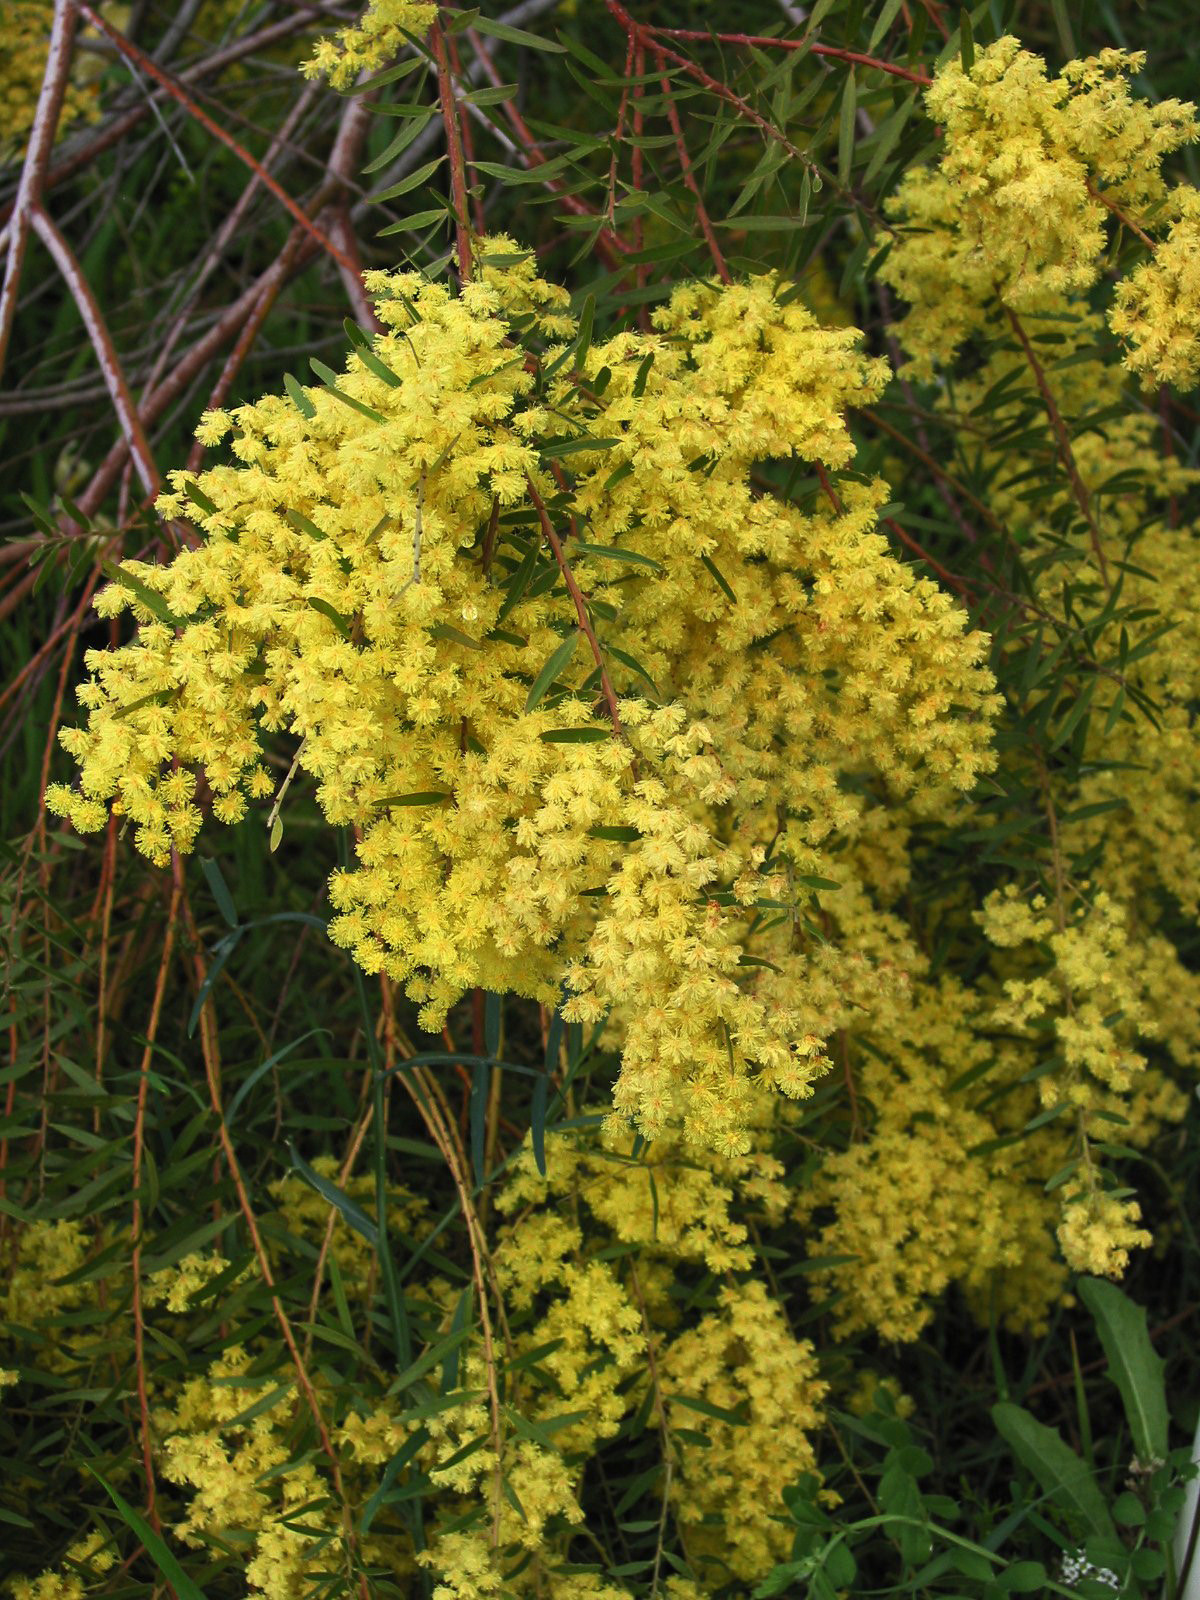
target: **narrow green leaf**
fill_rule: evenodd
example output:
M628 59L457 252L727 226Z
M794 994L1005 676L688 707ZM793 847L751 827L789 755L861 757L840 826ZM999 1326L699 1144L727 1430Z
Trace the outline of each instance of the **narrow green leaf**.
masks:
M186 1573L163 1539L95 1468L85 1463L88 1470L109 1496L122 1519L133 1532L162 1575L174 1590L177 1600L206 1600L205 1593Z
M288 1151L293 1166L308 1183L341 1215L348 1225L361 1235L374 1249L378 1244L378 1230L375 1223L355 1200L330 1181L319 1174L299 1155L294 1145L289 1142Z
M669 1399L672 1404L679 1404L708 1417L736 1426L745 1426L747 1419L741 1412L722 1407L701 1398L677 1393L669 1394Z
M208 516L218 515L218 509L214 502L202 491L198 487L194 482L189 481L184 484L184 494Z
M968 74L973 70L975 57L972 20L968 10L964 5L960 10L960 55L963 71Z
M661 563L642 553L611 546L597 545L576 540L572 546L573 552L599 558L613 560L646 567L658 572L665 570Z
M539 454L544 458L556 458L579 452L597 452L607 450L623 442L617 438L594 438L587 435L550 440L539 447Z
M308 419L315 417L316 409L302 387L291 373L285 373L283 377L284 385L289 396L304 416Z
M596 298L594 294L588 294L579 320L577 335L574 348L574 364L577 371L583 367L591 344L596 306Z
M337 386L337 375L324 363L314 358L310 358L310 367L328 391L343 404L377 422L385 422L386 418L376 410L344 392Z
M423 118L410 120L389 143L382 152L363 168L364 175L378 171L398 157L420 134L435 114L431 108L426 108ZM375 199L374 195L368 195L368 199Z
M237 928L240 923L233 898L216 861L210 858L200 857L201 868L219 910L230 928Z
M107 561L102 564L102 571L111 581L128 590L157 620L174 629L181 629L185 623L173 613L162 596L148 586L139 578L113 563Z
M327 601L315 596L307 596L307 605L331 621L344 638L349 641L351 637L351 625L343 615Z
M427 181L446 159L443 155L423 165L396 183L381 191L372 193L369 197L372 203L384 203L398 198Z
M852 67L848 73L842 94L839 121L838 152L838 174L842 185L849 185L852 175L855 123L857 100L855 71Z
M566 46L501 22L479 15L475 21L475 28L482 34L529 48L554 53L565 53Z
M283 513L285 520L298 531L318 540L324 540L329 537L318 525L305 515L286 508Z
M431 208L403 218L378 231L376 237L381 238L388 237L401 232L418 231L438 222L447 220L449 213L443 208Z
M708 555L701 555L702 563L731 603L737 604L736 594L724 576Z
M545 730L538 736L543 742L568 744L575 743L591 743L600 742L613 736L611 729L592 725Z
M532 711L543 698L551 685L565 668L571 659L577 646L580 635L578 630L574 630L553 652L539 673L532 686L527 697L525 710Z

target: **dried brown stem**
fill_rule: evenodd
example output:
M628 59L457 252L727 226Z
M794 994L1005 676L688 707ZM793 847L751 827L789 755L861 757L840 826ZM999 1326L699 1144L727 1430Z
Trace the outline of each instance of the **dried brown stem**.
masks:
M93 347L129 450L146 493L151 496L157 495L161 481L145 431L116 350L98 302L77 259L60 232L40 205L35 205L32 215L32 226L51 255L76 304Z
M312 220L304 210L242 145L205 111L177 78L167 72L88 5L79 3L80 14L107 37L126 58L157 83L215 138L229 149L258 176L263 186L283 204L296 220L333 259L354 272L354 263Z
M531 479L527 478L529 493L538 514L543 533L554 555L575 608L579 627L589 645L595 665L599 669L601 688L615 733L619 736L623 733L616 697L599 643L587 612L586 601L568 562L562 545L544 502Z
M58 127L67 85L77 20L74 0L55 0L46 63L8 232L8 249L3 282L0 286L0 369L2 373L13 326L30 228L45 185L46 170Z

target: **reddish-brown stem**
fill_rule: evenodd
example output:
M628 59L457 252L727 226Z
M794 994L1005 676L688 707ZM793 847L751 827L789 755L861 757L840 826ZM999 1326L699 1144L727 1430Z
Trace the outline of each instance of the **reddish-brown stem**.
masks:
M477 236L481 236L486 230L482 190L477 184L470 192L471 207L470 216ZM466 168L473 169L475 158L474 134L469 116L462 120L460 128ZM464 79L457 36L451 33L446 39L453 82L460 82Z
M59 122L69 74L76 23L75 0L55 0L46 63L11 218L4 278L0 290L0 369L2 373L13 327L23 265L35 211L43 193L46 171Z
M542 164L546 159L543 150L518 109L511 101L505 101L501 108L520 147L521 159L527 168ZM564 191L565 186L560 179L549 178L545 186L558 196L565 210L580 216L596 215L593 208L577 196ZM493 85L499 86L503 80L484 42L473 28L466 32L485 75ZM619 264L625 246L611 229L605 229L596 236L596 247L608 266L613 267Z
M1089 528L1091 543L1101 576L1106 586L1111 588L1106 560L1089 493L1078 470L1068 432L1051 390L1043 368L1019 317L1009 306L1005 305L1006 316L1023 350L1042 398L1055 439L1058 453L1076 501Z
M718 276L723 283L731 283L731 277L704 202L702 193L694 174L675 100L665 66L662 50L656 46L654 51L661 70L660 80L664 93L668 118L674 135L684 182L693 195L696 203L696 214Z
M532 480L527 478L529 493L539 518L543 533L553 553L575 608L579 627L589 645L595 665L599 669L601 689L615 733L621 736L622 730L618 704L599 643L587 612L586 601L568 562L562 545L546 507Z
M758 127L770 138L782 145L789 154L811 168L814 163L787 138L783 133L726 85L706 72L687 57L657 42L654 30L636 20L618 0L605 0L606 7L626 32L643 46L648 44L681 68L697 82L735 108L739 114ZM639 69L639 77L644 75L643 69Z
M145 491L149 496L158 495L160 479L145 431L101 309L80 265L63 236L40 205L34 205L31 224L51 255L76 304L93 347L123 433Z
M445 134L450 171L452 205L455 217L456 245L460 281L466 283L472 275L472 256L464 148L458 118L458 111L444 33L440 20L430 28L429 41L436 65L439 101Z
M1096 187L1090 178L1085 182L1089 195L1109 210L1121 224L1138 237L1152 253L1156 250L1155 242L1129 215L1121 206Z
M930 76L871 55L839 47L811 43L805 38L793 39L737 33L715 32L677 28L661 28L642 23L641 28L647 34L659 38L666 37L695 42L717 42L759 48L771 48L792 51L808 49L814 55L861 65L907 80L923 87L933 82Z
M884 524L894 536L932 569L941 579L964 599L969 600L970 591L964 580L951 573L934 558L892 517L884 517ZM845 507L831 481L823 464L818 461L813 464L824 493L832 506L840 515Z
M182 83L162 68L88 5L79 1L80 14L107 37L129 61L155 81L215 138L225 145L247 166L257 174L262 185L283 204L296 220L333 259L353 272L355 264L311 219L304 210L242 145L206 112L187 91Z

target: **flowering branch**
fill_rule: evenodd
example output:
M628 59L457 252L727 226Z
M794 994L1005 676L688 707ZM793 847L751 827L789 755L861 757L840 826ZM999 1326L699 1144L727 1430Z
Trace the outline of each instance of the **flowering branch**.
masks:
M585 599L566 558L564 550L545 505L531 479L527 477L529 493L539 517L543 533L554 555L575 608L579 628L588 642L595 664L599 671L601 687L615 734L621 735L622 729L617 700L597 638L588 615Z

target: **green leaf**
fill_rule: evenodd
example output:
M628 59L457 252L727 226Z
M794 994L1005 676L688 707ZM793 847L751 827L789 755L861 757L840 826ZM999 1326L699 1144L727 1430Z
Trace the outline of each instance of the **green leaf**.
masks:
M736 594L724 576L710 557L702 554L700 560L731 603L737 604Z
M543 698L552 684L572 658L580 636L578 630L574 630L557 648L551 655L539 673L530 690L526 702L526 711L532 711Z
M1135 1304L1117 1285L1094 1278L1082 1278L1079 1284L1079 1294L1095 1320L1097 1332L1109 1363L1109 1374L1120 1393L1138 1458L1143 1462L1166 1459L1168 1445L1168 1414L1165 1393L1164 1364L1150 1342L1145 1308Z
M194 482L189 481L184 484L184 494L208 516L218 515L218 509L214 502L202 491L198 487Z
M661 563L649 556L636 551L625 550L618 547L592 544L581 541L575 541L572 546L573 552L598 558L624 562L630 564L643 566L658 572L665 570Z
M848 72L842 95L839 122L838 151L838 172L841 183L846 186L851 182L854 145L855 122L857 102L855 73L853 67Z
M315 417L316 409L302 387L291 373L285 373L283 377L284 385L289 396L304 416L308 419Z
M612 730L594 724L590 725L546 730L538 735L543 742L568 744L575 743L593 743L600 742L612 736Z
M964 5L960 10L960 57L963 71L968 74L973 70L975 58L973 30L970 13Z
M337 384L337 375L324 363L314 358L310 358L310 367L328 391L343 404L377 422L385 422L386 418L376 410L342 391Z
M449 215L444 208L439 207L412 214L393 223L378 231L377 237L382 238L394 235L401 232L418 231L440 221L445 221Z
M174 629L181 629L185 624L170 609L163 597L147 585L139 578L113 563L105 561L102 565L102 571L111 581L128 590L152 616L165 625Z
M659 697L659 689L644 667L633 655L621 648L606 642L606 648L609 654L632 671L646 683L655 697Z
M1108 1537L1115 1536L1105 1500L1092 1473L1085 1463L1062 1439L1058 1431L1039 1422L1026 1410L1007 1401L994 1405L991 1414L996 1427L1020 1461L1041 1486L1050 1500L1060 1509L1068 1512L1089 1531Z
M649 352L639 364L632 390L633 397L639 398L644 395L650 371L656 358L654 352Z
M424 116L410 120L389 143L382 152L362 169L364 174L369 174L379 170L386 166L401 154L420 134L432 119L434 111L427 107ZM366 198L373 200L376 196L370 195Z
M539 454L544 458L555 458L583 451L593 452L607 450L621 443L619 438L596 438L586 435L550 440L539 447Z
M600 840L616 842L634 842L642 837L641 831L634 827L617 825L598 825L588 829L588 836Z
M285 509L283 513L285 520L298 531L306 534L318 540L324 540L329 537L318 525L306 516L298 512Z
M288 1143L288 1152L293 1166L310 1185L340 1214L350 1227L357 1232L375 1249L378 1244L378 1230L375 1223L355 1200L330 1181L319 1174L299 1155L293 1144Z
M731 1425L740 1426L746 1425L747 1419L741 1412L721 1407L704 1399L677 1393L668 1395L670 1403L681 1405L708 1417Z
M162 1575L174 1590L177 1600L206 1600L205 1593L186 1573L163 1539L95 1468L86 1463L87 1468L109 1496L122 1519L133 1532Z
M475 28L482 34L529 48L554 53L565 53L566 47L561 44L498 21L480 15L475 20Z
M477 89L464 94L461 98L464 103L476 106L487 106L508 102L517 96L519 87L515 82Z
M588 294L585 300L583 309L580 316L574 350L574 364L577 371L583 367L591 344L596 306L596 298L594 294Z
M308 596L307 601L308 606L325 617L333 624L348 642L351 637L351 625L343 615L327 601L315 596Z
M230 928L237 928L240 924L234 901L218 865L214 859L201 857L200 865L218 908Z
M410 793L385 796L373 803L376 809L432 806L441 806L450 803L453 797L450 793L435 791L419 791Z
M425 182L447 158L443 155L423 165L387 189L371 194L369 198L374 203L383 203L396 199Z

